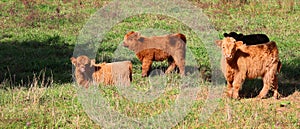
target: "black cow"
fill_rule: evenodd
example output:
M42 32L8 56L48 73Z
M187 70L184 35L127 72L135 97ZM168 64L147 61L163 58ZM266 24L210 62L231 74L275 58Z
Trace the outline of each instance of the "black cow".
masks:
M263 34L257 34L243 35L242 33L238 34L235 32L231 32L228 34L229 33L224 33L223 36L226 37L232 37L237 41L243 41L244 44L249 45L253 45L266 43L270 41L267 35Z

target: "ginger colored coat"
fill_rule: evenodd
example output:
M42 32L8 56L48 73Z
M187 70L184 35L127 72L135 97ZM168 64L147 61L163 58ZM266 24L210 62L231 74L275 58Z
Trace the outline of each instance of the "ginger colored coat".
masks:
M95 60L94 59L90 59L86 56L83 55L76 58L74 57L70 58L70 59L72 63L75 67L75 77L76 81L78 84L87 88L92 84L90 83L97 83L95 84L101 83L105 85L116 85L114 84L130 86L129 85L132 80L132 63L129 61L115 62L111 63L107 63L95 64Z
M141 33L133 32L134 31L127 33L124 37L124 39L123 46L128 48L136 53L137 56L142 63L142 76L144 77L148 76L149 72L150 69L153 61L162 61L168 59L169 66L168 67L166 71L166 73L170 73L176 66L179 68L181 76L185 74L185 67L186 37L182 34L179 33L166 35L162 36L144 37L139 34Z
M239 98L238 92L241 86L246 78L253 79L258 77L262 77L264 84L263 88L260 93L257 97L260 98L264 98L272 86L274 93L273 98L278 98L278 83L277 72L279 72L281 67L281 63L279 59L279 53L275 42L272 41L264 44L254 45L248 45L250 46L243 45L243 42L239 41L236 42L234 38L230 37L226 37L222 40L215 41L217 45L222 48L222 57L221 64L222 70L227 81L228 91L228 97Z

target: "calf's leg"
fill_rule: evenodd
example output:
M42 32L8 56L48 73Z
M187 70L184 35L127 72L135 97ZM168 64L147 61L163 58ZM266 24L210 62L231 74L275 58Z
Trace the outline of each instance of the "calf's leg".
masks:
M270 88L270 86L272 83L271 79L272 80L273 80L269 74L267 72L263 78L263 83L264 83L263 87L261 91L257 97L258 98L263 99L261 98L265 98Z
M233 89L232 82L233 81L227 81L227 96L231 98L232 98L233 91L232 87Z
M152 64L152 59L143 59L142 66L142 77L146 77L147 76Z
M232 84L233 88L232 87L233 92L232 94L232 98L237 99L239 98L239 90L243 83L244 83L246 76L247 75L241 72L240 72L234 76L234 79Z
M168 58L168 63L169 65L166 71L164 72L167 74L168 74L173 70L174 70L176 66L175 62L173 58Z
M241 81L234 81L233 83L233 87L232 91L233 89L232 98L237 99L239 98L239 90L243 82Z
M178 67L180 71L181 76L184 76L185 74L185 59L183 58L174 57L175 63Z
M274 75L274 78L272 82L273 82L273 86L272 84L274 92L273 97L273 98L278 99L279 95L278 90L278 80L277 75Z

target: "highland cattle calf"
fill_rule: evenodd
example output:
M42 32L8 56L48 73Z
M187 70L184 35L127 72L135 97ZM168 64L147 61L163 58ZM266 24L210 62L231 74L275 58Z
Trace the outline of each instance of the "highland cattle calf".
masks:
M91 64L91 60L86 56L80 56L76 58L74 57L72 57L70 58L71 62L75 67L75 78L78 85L83 86L87 88L88 88L92 80L92 75L94 71L94 67Z
M95 71L92 75L94 82L98 83L102 83L106 85L122 85L129 86L131 81L132 81L132 63L129 61L125 61L109 63L105 63L95 64L95 60L91 60L91 65L95 67Z
M162 61L168 59L169 66L168 67L165 73L167 74L171 72L176 66L180 69L180 74L183 75L185 74L185 65L186 39L185 35L179 33L166 35L162 36L144 37L139 34L141 33L131 31L124 36L124 39L123 46L126 47L135 52L138 58L142 63L142 77L145 77L149 75L149 71L151 67L153 61Z
M96 64L94 59L90 59L86 56L80 56L76 58L75 57L71 57L70 59L72 63L75 67L75 75L76 81L78 84L87 88L93 83L96 84L101 83L105 85L115 85L113 84L124 85L129 86L131 81L132 81L132 63L129 61L116 62L110 63L106 63Z
M275 42L272 41L264 44L254 45L249 45L251 46L244 45L242 41L237 41L231 37L226 37L222 40L217 40L216 45L222 48L222 58L221 63L222 71L226 79L228 88L227 92L229 97L235 98L239 97L238 91L246 78L253 79L258 77L262 77L264 83L263 88L257 97L260 98L264 98L272 86L274 93L273 97L278 99L278 85L277 72L279 72L281 67L281 63L279 59L279 53Z
M224 33L223 36L226 37L232 37L237 41L243 41L243 43L245 43L247 45L253 45L266 43L270 41L267 35L263 34L257 34L243 35L242 33L238 34L235 32L231 32L228 34L229 33Z

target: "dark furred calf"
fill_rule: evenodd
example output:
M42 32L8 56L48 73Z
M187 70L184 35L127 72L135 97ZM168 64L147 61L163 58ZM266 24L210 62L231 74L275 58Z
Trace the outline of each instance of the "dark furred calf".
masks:
M237 41L243 41L243 43L245 43L247 45L253 45L266 43L270 41L267 35L263 34L257 34L243 35L242 33L238 34L235 32L231 32L228 34L229 33L224 33L223 36L226 37L232 37Z

